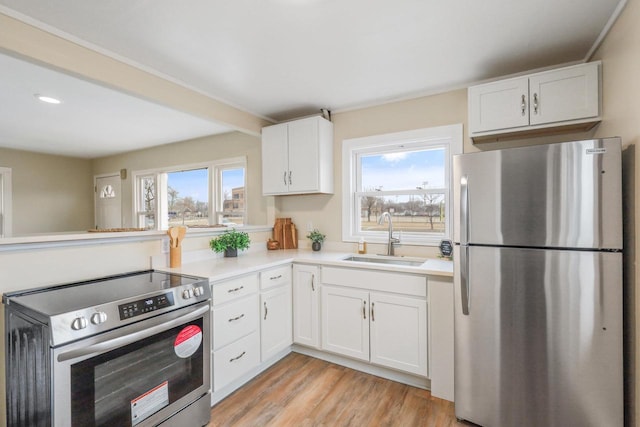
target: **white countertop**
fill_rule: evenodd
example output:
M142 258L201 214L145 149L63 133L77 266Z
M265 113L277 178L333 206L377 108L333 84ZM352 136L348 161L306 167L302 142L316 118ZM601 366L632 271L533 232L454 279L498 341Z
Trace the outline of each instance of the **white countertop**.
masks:
M344 258L355 254L342 252L335 252L323 250L316 252L306 249L292 249L288 250L260 251L246 253L239 253L238 257L232 258L225 258L213 257L209 259L186 263L178 268L165 268L161 270L210 278L211 282L227 279L292 262L310 264L318 264L349 268L361 268L385 271L452 277L453 273L453 262L439 259L429 259L420 266L406 266L360 262L344 261Z

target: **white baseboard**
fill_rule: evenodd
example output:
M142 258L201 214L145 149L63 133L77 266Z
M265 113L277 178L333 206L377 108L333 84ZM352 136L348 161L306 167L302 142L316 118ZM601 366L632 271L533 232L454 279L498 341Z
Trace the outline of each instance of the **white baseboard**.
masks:
M422 389L430 390L431 386L431 381L426 378L374 365L364 362L352 359L339 355L296 344L292 344L292 351L298 353L313 357L363 372L380 377Z

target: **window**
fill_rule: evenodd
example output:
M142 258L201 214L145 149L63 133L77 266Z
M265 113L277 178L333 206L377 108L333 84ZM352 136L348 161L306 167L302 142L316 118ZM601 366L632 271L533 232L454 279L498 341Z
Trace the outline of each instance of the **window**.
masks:
M451 238L451 159L452 155L462 153L462 124L345 140L343 146L343 241L356 241L363 237L370 242L386 242L388 235L388 223L377 224L382 212L389 212L392 218L394 233L405 244L434 245L444 238Z
M218 194L222 197L218 201L218 207L216 211L218 223L230 226L235 225L243 225L245 221L245 168L235 164L228 164L218 167L218 177L219 189Z
M149 229L166 229L171 226L184 225L192 227L205 226L216 224L233 225L242 225L246 223L246 205L244 198L246 183L245 177L246 163L245 158L235 158L205 164L176 166L157 170L134 172L137 226ZM231 201L231 205L227 205L227 201Z

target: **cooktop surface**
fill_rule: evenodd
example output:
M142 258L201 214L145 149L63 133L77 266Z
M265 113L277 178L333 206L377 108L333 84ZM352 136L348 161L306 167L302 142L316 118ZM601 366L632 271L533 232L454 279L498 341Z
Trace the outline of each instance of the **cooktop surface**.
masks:
M4 294L4 298L47 316L52 316L101 305L115 303L135 297L143 298L172 288L195 284L207 279L149 270L87 281Z

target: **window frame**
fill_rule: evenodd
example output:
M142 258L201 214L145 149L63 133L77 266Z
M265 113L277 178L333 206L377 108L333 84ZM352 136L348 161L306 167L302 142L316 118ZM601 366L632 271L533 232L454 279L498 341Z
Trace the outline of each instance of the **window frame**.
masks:
M463 138L463 124L450 125L348 139L343 140L342 149L342 240L346 242L357 242L362 238L373 243L387 243L388 232L378 231L362 231L359 226L361 218L360 205L357 201L360 196L372 195L376 192L361 191L361 156L365 155L404 151L413 151L441 147L445 148L445 188L436 188L409 190L385 191L384 195L435 194L445 193L445 234L425 232L403 232L401 243L406 245L437 246L442 239L451 239L453 234L452 217L453 213L452 202L453 193L452 182L452 155L462 154Z
M156 193L155 230L164 230L168 229L167 214L168 204L166 187L168 173L200 169L208 169L208 211L209 225L215 225L218 220L218 208L222 212L223 198L221 175L221 171L227 169L244 168L244 181L245 195L247 190L247 158L243 156L198 163L173 165L151 169L132 171L132 195L133 199L132 208L132 222L137 228L142 226L139 220L141 215L145 215L147 211L141 206L141 191L140 182L142 178L153 177L155 183ZM243 225L247 220L248 204L245 199L243 218Z

